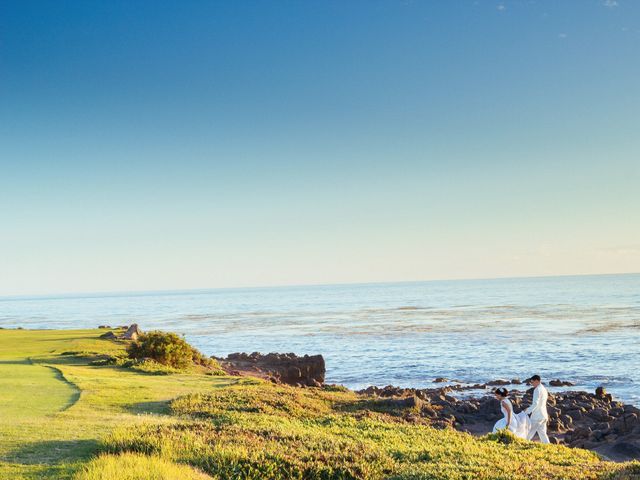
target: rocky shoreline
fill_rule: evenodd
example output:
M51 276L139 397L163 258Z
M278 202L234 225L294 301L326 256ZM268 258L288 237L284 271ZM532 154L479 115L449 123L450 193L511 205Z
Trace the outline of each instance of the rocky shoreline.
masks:
M564 444L570 447L593 450L612 460L621 461L640 458L640 409L615 400L600 387L594 393L571 391L550 393L548 404L549 419L548 430L552 443ZM428 419L429 423L438 428L453 428L475 434L485 434L491 431L495 422L502 417L498 402L488 390L486 395L458 398L453 393L469 388L464 385L457 389L455 385L429 389L402 388L389 386L383 388L369 387L356 393L370 397L392 399L400 405L412 405L412 413L407 413L405 418L409 421L416 421L416 417ZM532 389L525 391L511 391L509 396L517 412L527 408L532 401ZM490 388L494 382L474 385L472 389Z
M548 404L549 419L548 428L549 437L553 443L592 450L611 460L620 461L640 458L640 409L615 400L601 388L592 393L577 391L550 392ZM501 417L499 404L491 392L495 386L521 386L527 383L518 379L493 381L471 385L441 377L434 380L434 384L448 384L422 389L387 386L383 388L372 386L355 393L374 403L384 403L385 409L409 422L429 424L437 428L451 428L477 435L483 435L491 431L495 422ZM303 388L323 386L325 378L325 363L322 355L298 356L292 353L284 354L272 353L265 355L255 352L250 354L244 353L234 353L225 358L215 358L228 373L234 375L256 376L277 383L283 383ZM517 412L531 405L532 389L511 391L509 396ZM572 387L572 382L557 379L547 382L554 387Z

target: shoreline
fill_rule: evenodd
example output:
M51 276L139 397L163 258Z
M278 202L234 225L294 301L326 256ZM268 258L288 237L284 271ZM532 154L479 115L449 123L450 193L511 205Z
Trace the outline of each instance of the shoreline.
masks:
M501 433L488 436L496 400L458 400L440 388L418 390L389 387L360 393L325 382L322 356L238 354L254 368L224 373L215 362L204 362L198 350L187 350L191 363L181 366L161 362L163 348L149 350L143 359L134 352L150 340L133 325L125 328L76 330L0 330L0 376L6 388L0 389L0 412L5 414L0 425L0 477L18 480L41 478L89 480L82 475L88 468L99 472L107 461L122 478L138 464L201 469L206 478L321 478L373 480L385 478L434 478L453 480L463 478L510 478L526 480L536 475L555 480L598 480L636 478L640 463L607 461L615 458L584 449L522 441ZM179 337L168 332L164 338L179 346ZM271 371L260 370L257 364L271 366ZM177 474L168 478L188 478ZM459 422L465 414L466 423Z

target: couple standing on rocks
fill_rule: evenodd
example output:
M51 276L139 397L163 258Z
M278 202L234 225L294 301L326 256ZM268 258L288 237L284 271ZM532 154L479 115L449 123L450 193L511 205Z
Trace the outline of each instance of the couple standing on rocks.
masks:
M512 403L508 398L508 390L504 387L496 389L494 393L496 398L500 402L500 406L503 417L494 425L493 432L495 433L503 429L507 429L517 436L524 439L532 440L537 433L541 442L546 444L550 443L547 433L547 424L549 417L547 410L548 391L542 383L540 375L533 375L529 380L530 384L534 387L532 404L525 410L517 414L514 411Z

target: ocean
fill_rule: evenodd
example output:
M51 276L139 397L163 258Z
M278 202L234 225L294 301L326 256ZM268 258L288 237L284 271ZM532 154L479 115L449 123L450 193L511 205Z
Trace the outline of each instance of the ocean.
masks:
M537 372L546 380L557 378L576 382L576 388L591 390L602 384L617 398L640 406L640 274L629 274L371 284L310 286L163 292L0 298L0 327L67 329L138 323L143 330L160 329L181 333L205 354L220 356L239 351L282 352L325 355L328 382L355 388L390 384L405 387L432 387L435 376L473 383L499 378L525 378Z

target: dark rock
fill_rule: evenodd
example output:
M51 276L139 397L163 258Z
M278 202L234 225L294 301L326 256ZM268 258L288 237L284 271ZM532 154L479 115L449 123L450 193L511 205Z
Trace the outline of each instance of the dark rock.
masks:
M572 436L574 438L588 438L590 435L592 430L588 427L579 427L574 430L573 429Z
M575 386L575 383L568 381L564 381L557 379L553 380L552 379L549 383L550 386L555 387L574 386Z
M570 416L566 414L562 414L561 416L560 414L559 421L566 427L568 427L572 425L573 423L573 418Z
M639 418L640 416L640 409L632 405L624 405L623 408L624 412L627 413L635 413Z
M597 421L603 422L608 421L612 419L613 418L609 416L608 411L603 408L595 408L588 412L588 416L596 420Z
M249 370L278 383L282 383L297 386L303 386L318 387L324 384L326 368L324 358L320 355L311 356L307 355L301 356L291 353L280 354L275 352L264 355L254 352L250 354L242 353L234 353L221 360L221 364L228 370L245 371ZM369 387L368 394L379 394L377 387Z
M421 408L423 402L415 396L410 396L412 397L407 397L403 398L388 400L390 402L395 406L402 409L413 408Z
M631 433L634 429L636 427L640 425L639 417L634 413L628 413L619 417L613 422L611 427L613 431L620 434L624 434Z
M495 379L497 380L493 380L486 383L486 385L491 386L498 386L509 385L512 383L508 380L502 379Z
M99 338L110 340L114 340L118 337L111 331L110 331L103 334L101 334Z
M619 455L622 455L629 458L640 458L640 439L635 441L619 441L612 447L612 451Z
M450 380L445 377L438 377L434 379L433 383L444 383L449 381Z
M577 421L584 417L581 411L577 409L574 410L568 410L566 413L566 415L570 417L573 421Z

